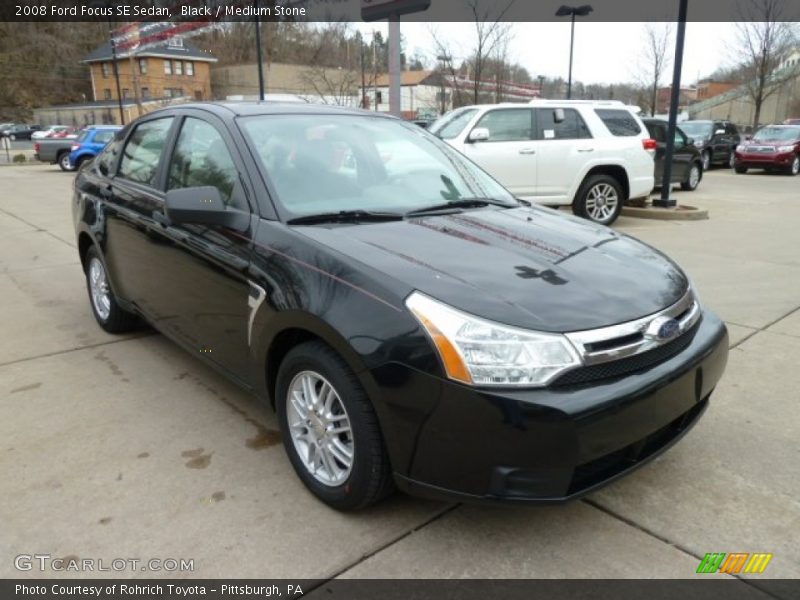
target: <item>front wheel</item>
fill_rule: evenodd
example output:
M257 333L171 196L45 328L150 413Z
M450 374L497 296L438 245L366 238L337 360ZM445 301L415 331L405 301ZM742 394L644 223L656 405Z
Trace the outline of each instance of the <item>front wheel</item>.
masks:
M355 375L338 354L322 342L314 341L298 345L289 352L279 367L276 389L276 408L286 451L297 474L309 490L319 499L338 510L356 510L374 504L389 494L394 487L391 469L377 418L370 401Z
M133 314L126 311L120 307L113 293L104 263L96 247L92 246L87 252L85 260L85 273L92 311L98 323L105 331L116 334L131 331L138 326L138 318Z
M699 163L693 163L690 168L686 178L681 184L682 191L692 191L696 190L701 179L701 167Z
M702 162L703 172L707 172L711 167L712 162L711 151L704 151L702 155Z
M787 172L791 176L797 176L800 171L800 156L795 156L794 159Z
M58 160L58 164L62 171L68 172L74 170L70 162L69 157L69 152L64 152L59 156Z
M739 166L735 166L734 169L737 174L745 174L749 171L747 167Z
M616 220L621 212L624 195L619 182L611 176L599 174L588 177L581 186L573 203L573 210L574 214L603 225L610 225Z

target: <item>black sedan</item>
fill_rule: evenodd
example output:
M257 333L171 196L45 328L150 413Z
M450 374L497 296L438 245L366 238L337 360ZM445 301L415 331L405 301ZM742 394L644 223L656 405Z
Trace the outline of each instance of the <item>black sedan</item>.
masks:
M684 191L694 191L698 186L704 173L702 157L700 151L696 148L692 139L686 136L679 126L675 133L674 150L672 164L671 183L680 185ZM668 138L668 124L666 120L649 118L643 120L651 137L656 140L657 144L655 159L655 181L657 186L662 185L666 148L666 142Z
M300 104L194 104L154 111L124 128L97 158L77 173L72 207L78 243L94 317L107 332L124 332L142 319L276 408L288 458L309 490L336 509L358 509L382 499L395 487L423 496L518 502L553 502L577 497L632 470L665 450L698 421L726 365L728 332L718 317L701 306L686 275L670 259L638 241L603 227L518 201L461 154L417 126L369 112Z
M15 124L8 124L4 128L0 129L0 137L7 137L10 141L21 140L30 140L33 133L41 128L37 125Z

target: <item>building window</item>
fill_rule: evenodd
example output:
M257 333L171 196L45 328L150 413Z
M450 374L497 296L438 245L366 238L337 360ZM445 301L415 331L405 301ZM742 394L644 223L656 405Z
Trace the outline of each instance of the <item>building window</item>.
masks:
M147 59L143 58L140 58L138 62L140 74L145 75L143 74L147 74L148 68L148 66Z
M104 62L101 64L102 74L103 78L108 78L110 75L110 63Z
M164 60L164 72L167 76L172 74L172 62L169 60Z
M186 61L188 62L185 62L185 74L188 76L194 76L194 63L190 61Z
M177 75L182 75L183 73L183 63L180 61L174 61L174 74Z
M122 91L122 96L123 100L127 100L129 98L129 94L130 92L128 88L123 88Z
M104 99L107 100L111 100L112 98L111 90L107 88L105 89L104 90Z
M142 87L141 90L142 97L145 101L146 100L150 99L150 91L148 87Z

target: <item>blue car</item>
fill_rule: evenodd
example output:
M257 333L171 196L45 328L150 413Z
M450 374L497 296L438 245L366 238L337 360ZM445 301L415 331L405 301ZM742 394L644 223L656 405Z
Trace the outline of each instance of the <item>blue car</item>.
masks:
M82 130L72 146L69 161L72 168L79 169L83 163L95 157L114 137L117 131L121 130L121 126L113 125L92 125Z

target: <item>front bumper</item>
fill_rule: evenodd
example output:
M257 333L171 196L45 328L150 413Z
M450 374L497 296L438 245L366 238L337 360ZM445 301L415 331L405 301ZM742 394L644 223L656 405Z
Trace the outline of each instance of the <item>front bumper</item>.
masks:
M635 469L667 449L691 428L705 411L710 396L725 368L728 351L727 330L718 317L706 310L691 342L677 355L643 371L616 378L566 387L552 387L535 390L480 390L448 381L432 385L432 376L409 370L405 382L418 390L438 391L438 398L419 425L411 458L404 473L395 462L397 486L413 495L469 501L502 501L522 503L560 502L581 496ZM397 417L409 432L409 404L407 396ZM392 412L391 398L397 396L397 372L387 408Z
M735 156L735 166L750 168L789 168L794 160L795 156L794 152L780 153L741 153L737 152Z

